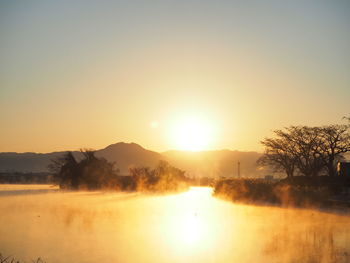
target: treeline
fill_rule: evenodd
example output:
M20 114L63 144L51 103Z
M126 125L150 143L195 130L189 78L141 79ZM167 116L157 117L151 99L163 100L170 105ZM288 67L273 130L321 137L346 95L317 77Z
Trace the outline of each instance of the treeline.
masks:
M161 161L156 168L152 169L148 167L138 167L130 168L130 176L121 176L118 169L115 168L115 164L107 161L105 158L99 158L95 156L95 152L90 150L82 150L83 158L79 162L70 151L60 157L53 160L49 166L49 169L53 175L55 183L59 184L61 189L82 189L91 190L106 189L124 191L143 191L156 192L179 191L188 189L188 180L185 175L185 172L172 166L165 161Z
M0 175L0 183L3 184L49 184L53 182L52 180L52 176L48 173L47 172L37 173L30 172L26 173L18 172L1 172Z
M221 180L216 183L214 189L214 195L233 201L248 203L263 203L276 204L286 206L328 206L338 205L350 207L350 176L337 176L337 171L336 167L338 162L344 160L344 154L350 151L350 142L349 125L329 125L319 127L297 126L291 126L282 130L274 130L274 138L265 138L261 143L265 148L264 153L258 161L259 166L267 166L278 172L283 172L287 175L285 179L277 181L272 181L261 179L235 179Z
M349 129L350 125L330 125L319 127L297 126L291 126L282 130L274 130L275 137L271 138L265 138L261 143L265 148L263 156L258 161L259 166L267 166L272 168L277 172L285 172L288 178L297 175L313 177L320 175L326 175L333 176L337 175L336 166L338 161L344 160L344 154L350 151L350 138Z
M185 172L177 168L172 166L165 161L160 161L158 165L155 169L151 169L147 167L138 167L130 169L130 174L133 182L134 190L139 191L163 192L174 191L180 191L187 190L189 186L189 180L184 174Z
M350 208L350 199L347 191L350 187L350 180L345 177L330 177L326 176L312 177L299 176L292 179L288 178L275 182L262 179L231 179L221 180L217 182L214 188L214 195L227 200L237 202L257 204L272 204L284 206L311 207L346 207Z

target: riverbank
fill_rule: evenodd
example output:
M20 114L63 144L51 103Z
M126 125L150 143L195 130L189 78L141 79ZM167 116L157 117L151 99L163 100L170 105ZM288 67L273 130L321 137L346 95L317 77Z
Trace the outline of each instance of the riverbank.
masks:
M276 181L272 181L261 179L229 179L217 181L214 187L214 196L231 201L236 202L250 204L277 205L284 207L300 207L326 209L350 210L350 185L349 178L340 178L320 177L316 178L296 177L295 178Z

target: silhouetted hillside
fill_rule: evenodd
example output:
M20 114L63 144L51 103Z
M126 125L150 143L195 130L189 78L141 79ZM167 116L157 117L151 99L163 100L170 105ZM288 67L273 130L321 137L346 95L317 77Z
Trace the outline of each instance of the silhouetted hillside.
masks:
M157 165L160 160L165 160L178 168L186 171L188 176L203 177L237 177L237 162L240 161L241 165L241 177L250 177L263 176L269 173L267 170L259 170L256 164L256 160L262 155L256 152L246 152L226 150L196 152L176 151L168 151L161 154L156 152L145 149L137 144L120 142L115 144L110 145L105 148L96 151L96 156L105 158L111 162L115 162L116 167L119 169L121 174L127 174L130 167L145 166L153 168ZM47 166L51 160L65 153L66 152L55 152L51 153L0 153L0 172L47 172ZM83 157L79 151L74 151L73 154L78 160Z
M47 166L50 162L50 160L55 158L63 154L65 152L41 153L34 153L30 152L24 153L4 152L6 153L0 153L0 172L47 172Z
M136 166L145 166L154 167L163 157L158 153L144 149L140 145L133 143L125 143L121 142L110 145L103 149L96 151L96 156L105 158L111 162L115 162L116 166L120 171L123 174L127 173L129 167ZM47 167L51 159L53 159L64 154L66 152L55 152L51 153L0 153L0 172L46 172L48 171ZM78 159L82 158L82 154L78 151L74 151L73 154Z
M175 166L187 171L190 176L213 177L237 177L238 172L237 166L238 160L240 163L240 175L243 177L253 177L266 175L267 171L265 170L259 170L256 164L257 159L262 155L256 152L246 152L226 150L191 152L171 150L163 153L164 156Z
M115 162L116 166L120 171L123 174L127 173L130 167L141 166L146 166L154 168L162 158L162 155L156 152L145 149L139 145L135 143L128 143L121 142L114 144L110 145L105 148L101 150L96 151L96 157L102 157L106 158L109 162Z

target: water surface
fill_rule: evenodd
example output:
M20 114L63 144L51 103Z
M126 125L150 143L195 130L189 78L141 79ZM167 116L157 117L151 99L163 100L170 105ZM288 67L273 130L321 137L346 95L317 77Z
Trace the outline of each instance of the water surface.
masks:
M62 192L48 186L2 186L0 188L0 210L2 214L0 218L0 252L5 255L13 255L22 260L28 260L41 257L48 262L153 262L280 262L350 262L350 216L304 209L289 209L274 207L239 205L217 199L211 196L211 188L191 188L188 192L174 195L156 196L132 193L80 192ZM18 194L20 190L33 191Z

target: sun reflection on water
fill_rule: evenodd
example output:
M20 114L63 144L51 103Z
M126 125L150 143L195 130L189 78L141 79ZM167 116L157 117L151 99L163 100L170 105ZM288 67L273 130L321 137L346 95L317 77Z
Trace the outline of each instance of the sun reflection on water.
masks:
M191 245L196 243L200 240L201 236L203 230L201 225L201 221L198 219L197 214L191 215L184 216L183 220L180 221L180 226L181 230L180 232L183 237L184 241L187 245Z
M173 248L175 250L181 250L181 253L187 254L192 254L197 252L206 250L212 243L216 234L215 232L215 219L214 215L210 213L210 209L208 209L213 199L211 197L212 188L206 188L192 187L189 191L177 197L177 205L171 206L171 212L169 212L168 217L165 221L163 226L163 230L166 234L167 240Z
M163 262L170 263L199 262L204 263L223 262L260 262L264 263L277 262L285 263L298 262L350 262L350 221L348 215L331 214L313 210L270 207L237 204L220 200L212 197L212 188L193 187L186 193L172 195L156 196L138 194L83 192L60 192L32 195L4 195L0 203L1 211L6 211L6 216L0 218L0 234L5 239L0 239L1 254L12 254L22 258L28 263L31 258L42 257L47 262L64 262L68 261L93 263L98 262L148 263Z

